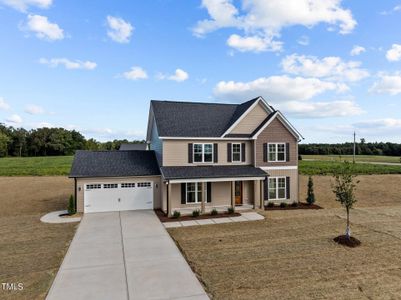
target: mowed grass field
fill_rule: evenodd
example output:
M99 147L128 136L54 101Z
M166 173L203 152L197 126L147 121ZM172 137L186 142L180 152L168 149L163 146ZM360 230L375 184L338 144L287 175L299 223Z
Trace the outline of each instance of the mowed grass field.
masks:
M363 242L360 247L352 249L336 244L332 238L344 233L346 214L331 194L330 176L314 176L317 203L326 209L316 210L260 211L267 218L262 221L236 223L169 229L170 234L176 242L212 299L401 299L401 196L401 175L381 175L367 176L359 176L360 182L357 192L358 202L355 209L351 210L351 224L352 234ZM301 199L305 197L307 177L303 176L301 180Z
M40 222L40 217L48 212L66 209L68 198L73 192L73 181L65 177L0 177L0 283L23 283L23 291L8 292L0 288L0 299L44 299L52 283L77 227L77 223L63 224L45 224Z
M361 162L371 162L392 163L401 163L401 157L395 156L386 156L364 155L356 155L356 161ZM351 155L302 155L303 160L304 159L320 160L329 161L335 161L342 162L346 160L347 161L353 161L353 156Z
M46 157L12 157L0 158L0 176L44 176L65 175L69 174L73 158L73 156L48 156Z
M73 156L57 156L55 157L33 157L11 158L0 158L0 176L65 176L69 174L71 167ZM331 160L324 158L322 160L310 161L305 160L299 161L299 168L300 174L311 175L321 175L332 174L333 172L341 167L343 161ZM365 164L359 163L354 166L355 174L401 174L401 165L385 165ZM372 160L378 159L375 156ZM383 158L385 161L387 158Z

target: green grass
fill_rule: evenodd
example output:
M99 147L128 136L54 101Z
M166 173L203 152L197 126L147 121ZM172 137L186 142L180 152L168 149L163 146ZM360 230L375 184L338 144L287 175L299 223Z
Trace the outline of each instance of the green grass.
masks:
M0 176L44 176L65 175L69 174L73 158L73 156L49 156L47 157L14 157L0 158Z
M376 162L395 163L399 163L401 162L401 158L396 156L386 156L364 155L357 155L356 157L356 161L365 162ZM351 161L353 160L353 156L351 155L302 155L302 158L305 159L321 160L326 161L345 161L343 160Z
M328 175L332 174L337 170L341 169L342 162L330 161L306 161L302 160L304 161L299 161L299 170L300 174L305 175ZM384 174L401 174L401 166L395 165L382 165L368 164L358 163L353 166L355 174L361 175Z

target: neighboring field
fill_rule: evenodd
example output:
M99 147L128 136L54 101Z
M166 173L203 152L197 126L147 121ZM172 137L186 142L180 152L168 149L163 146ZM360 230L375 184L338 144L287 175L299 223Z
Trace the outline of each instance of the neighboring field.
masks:
M64 177L0 177L0 184L0 266L0 283L23 283L24 287L23 291L11 292L0 290L0 299L44 299L58 269L76 229L77 223L71 224L45 224L40 222L40 217L47 212L65 209L68 197L73 191L72 181Z
M64 175L68 175L70 171L73 156L49 156L47 157L14 157L0 158L0 176L41 176Z
M352 233L362 241L360 248L348 249L331 241L336 236L343 233L345 228L345 211L340 208L331 208L320 210L302 210L261 212L268 218L263 221L234 223L217 225L169 229L170 233L179 245L190 264L214 299L401 299L401 226L401 204L399 183L401 179L400 175L387 175L383 176L361 176L358 194L360 201L356 209L351 211ZM326 207L340 207L330 196L330 177L315 177L315 188L319 205ZM306 176L300 180L303 187L306 183Z
M300 174L309 175L322 175L333 174L334 171L340 169L343 162L329 161L317 161L307 161L303 160L299 162L299 170ZM366 163L358 163L353 166L355 174L401 174L401 165L383 165Z
M374 162L395 163L401 163L401 157L393 156L386 156L364 155L356 155L356 161L363 162ZM330 161L345 161L343 160L351 161L353 160L353 156L351 155L302 155L302 158L305 159L321 160Z

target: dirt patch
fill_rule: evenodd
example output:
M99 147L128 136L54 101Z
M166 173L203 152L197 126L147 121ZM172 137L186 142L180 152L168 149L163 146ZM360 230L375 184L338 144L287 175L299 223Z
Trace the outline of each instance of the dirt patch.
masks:
M349 247L353 248L357 247L361 245L361 242L357 239L351 236L352 237L348 237L345 235L340 235L333 239L336 243Z
M321 209L323 208L315 204L308 205L310 204L299 202L296 206L294 205L288 205L284 207L279 206L281 205L269 206L265 206L265 210L286 210L305 209Z
M204 219L219 218L230 217L241 216L241 214L239 213L235 213L235 212L231 214L227 213L220 213L216 215L207 214L201 215L197 217L187 216L182 216L178 218L170 218L165 215L161 210L155 210L155 212L161 222L175 222L184 221L197 220Z
M78 223L58 224L47 224L40 222L40 217L49 212L66 209L69 195L74 191L72 181L64 177L0 177L0 201L1 205L0 216L0 282L17 283L23 283L24 290L11 292L0 289L0 299L44 299L52 283L76 229Z
M357 185L356 196L358 201L354 207L364 207L395 206L401 206L401 175L361 175L356 178L361 182ZM334 180L332 176L313 176L314 184L314 188L317 204L325 208L339 208L341 207L340 203L336 202L331 185ZM307 193L308 176L300 176L300 201L305 201Z

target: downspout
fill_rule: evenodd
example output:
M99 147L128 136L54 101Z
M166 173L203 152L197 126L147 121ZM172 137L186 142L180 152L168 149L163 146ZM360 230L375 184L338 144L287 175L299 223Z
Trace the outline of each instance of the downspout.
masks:
M77 178L74 177L74 201L75 211L77 211Z
M169 192L169 181L166 181L166 186L167 186L166 190L167 198L166 200L167 204L166 202L167 212L167 217L169 214L169 208L170 210L169 205L169 195L170 197Z

